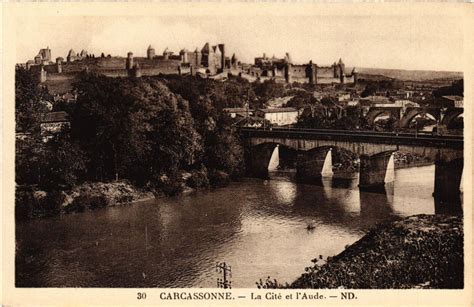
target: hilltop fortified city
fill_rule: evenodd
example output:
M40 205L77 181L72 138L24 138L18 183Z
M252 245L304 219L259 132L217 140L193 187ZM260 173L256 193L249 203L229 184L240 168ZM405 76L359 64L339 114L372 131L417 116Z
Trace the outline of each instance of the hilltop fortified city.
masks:
M255 64L240 63L234 52L230 57L226 52L225 43L212 46L207 42L201 49L197 48L192 52L185 48L176 53L166 48L161 54L157 54L151 44L147 49L145 57L136 57L132 52L128 52L126 57L90 54L85 49L78 53L71 49L65 57L58 57L53 61L49 47L40 50L33 60L29 60L24 64L19 64L32 72L39 81L44 84L53 83L75 78L77 74L83 71L96 72L109 77L124 77L131 76L135 77L173 74L221 78L230 75L238 76L251 81L258 79L262 81L269 80L289 83L293 82L315 84L330 84L334 83L349 84L357 82L357 72L355 68L348 75L344 64L341 59L330 66L319 66L311 61L306 64L294 64L289 54L285 54L284 58L268 57L264 54L260 57L255 58Z

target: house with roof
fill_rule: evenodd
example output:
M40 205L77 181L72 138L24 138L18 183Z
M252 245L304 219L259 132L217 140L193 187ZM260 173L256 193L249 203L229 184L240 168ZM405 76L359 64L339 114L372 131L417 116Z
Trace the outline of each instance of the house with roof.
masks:
M238 116L244 117L248 117L253 115L254 111L253 109L241 108L225 108L224 107L223 112L226 112L231 118L235 118Z
M297 122L298 117L300 113L296 108L286 107L288 108L272 108L258 109L256 112L256 116L268 120L271 124L281 126L289 125L294 124Z
M65 131L69 130L71 125L69 119L69 117L67 113L63 111L59 111L57 112L51 112L42 114L40 124L41 135L43 136L43 140L46 141L50 138L55 134Z

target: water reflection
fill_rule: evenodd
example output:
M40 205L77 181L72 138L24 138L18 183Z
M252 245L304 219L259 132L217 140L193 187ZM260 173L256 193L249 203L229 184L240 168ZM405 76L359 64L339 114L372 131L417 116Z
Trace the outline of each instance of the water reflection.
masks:
M202 191L190 195L139 203L134 205L21 223L17 224L16 282L19 287L54 287L61 286L78 287L215 287L217 276L214 269L215 261L225 261L233 266L233 287L254 287L256 280L270 276L281 281L290 281L299 276L317 255L331 256L343 250L345 245L355 242L374 224L401 216L422 213L434 213L434 201L432 197L434 166L396 171L397 180L391 185L386 185L382 193L359 192L357 178L323 180L318 184L300 184L291 180L292 173L280 173L279 180L247 180L213 191ZM307 224L314 220L314 231L307 231Z

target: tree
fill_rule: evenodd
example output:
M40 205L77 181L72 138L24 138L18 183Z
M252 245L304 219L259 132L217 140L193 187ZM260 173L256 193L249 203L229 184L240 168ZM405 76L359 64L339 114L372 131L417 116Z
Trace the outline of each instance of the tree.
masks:
M219 170L231 175L239 175L243 170L244 165L243 162L243 149L238 138L235 128L231 127L228 115L222 114L218 117L215 130L208 134L205 143L205 151L204 164L209 169Z
M47 96L47 91L38 89L39 82L33 78L31 72L21 67L18 67L15 72L15 109L16 131L29 132L39 132L39 125L42 112L47 112L46 106L40 101Z
M40 166L41 176L39 182L40 187L49 191L63 188L67 189L73 187L79 180L83 178L86 170L86 158L79 144L71 140L68 133L64 132L55 135L44 144L40 153Z
M442 96L450 95L454 95L463 96L464 92L463 79L453 81L451 85L450 86L440 87L440 88L433 91L433 96L438 98Z
M201 150L200 137L194 127L194 122L189 110L187 101L171 93L168 88L159 81L151 78L132 79L124 78L109 78L92 74L83 74L80 80L75 86L78 92L77 104L72 119L72 135L80 141L89 157L91 176L109 179L126 178L141 183L156 177L161 173L173 173L192 164L198 159Z
M257 96L258 97L261 104L265 103L269 100L273 98L280 97L284 96L285 92L285 87L282 83L277 83L273 80L266 80L262 83L255 83L254 87L254 91Z

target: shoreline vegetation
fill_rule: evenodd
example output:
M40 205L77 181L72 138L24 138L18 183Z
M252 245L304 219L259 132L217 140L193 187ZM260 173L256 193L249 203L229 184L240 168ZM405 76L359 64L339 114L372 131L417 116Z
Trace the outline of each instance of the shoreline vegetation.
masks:
M192 172L194 173L184 172L181 175L181 182L174 194L168 194L163 190L145 188L141 188L132 184L126 180L121 180L109 182L85 182L74 186L69 189L47 191L41 188L37 185L17 185L15 194L16 202L15 216L16 220L25 220L55 216L62 214L76 213L121 205L131 205L136 202L170 196L173 195L188 194L198 190L221 187L227 185L231 179L224 173L219 173L221 182L215 182L210 186L207 178L204 173ZM419 167L431 165L431 162L418 161L408 164L404 163L396 164L396 169L412 167ZM353 172L341 171L335 171L335 177L340 178L352 178ZM161 179L165 181L169 179L165 177Z
M265 281L256 282L259 288L276 288L353 289L462 289L464 285L463 236L463 216L429 215L414 215L393 222L379 224L375 226L362 238L349 246L342 252L335 256L324 259L321 255L313 260L314 265L306 268L304 273L296 280L290 284L283 285L269 278Z

